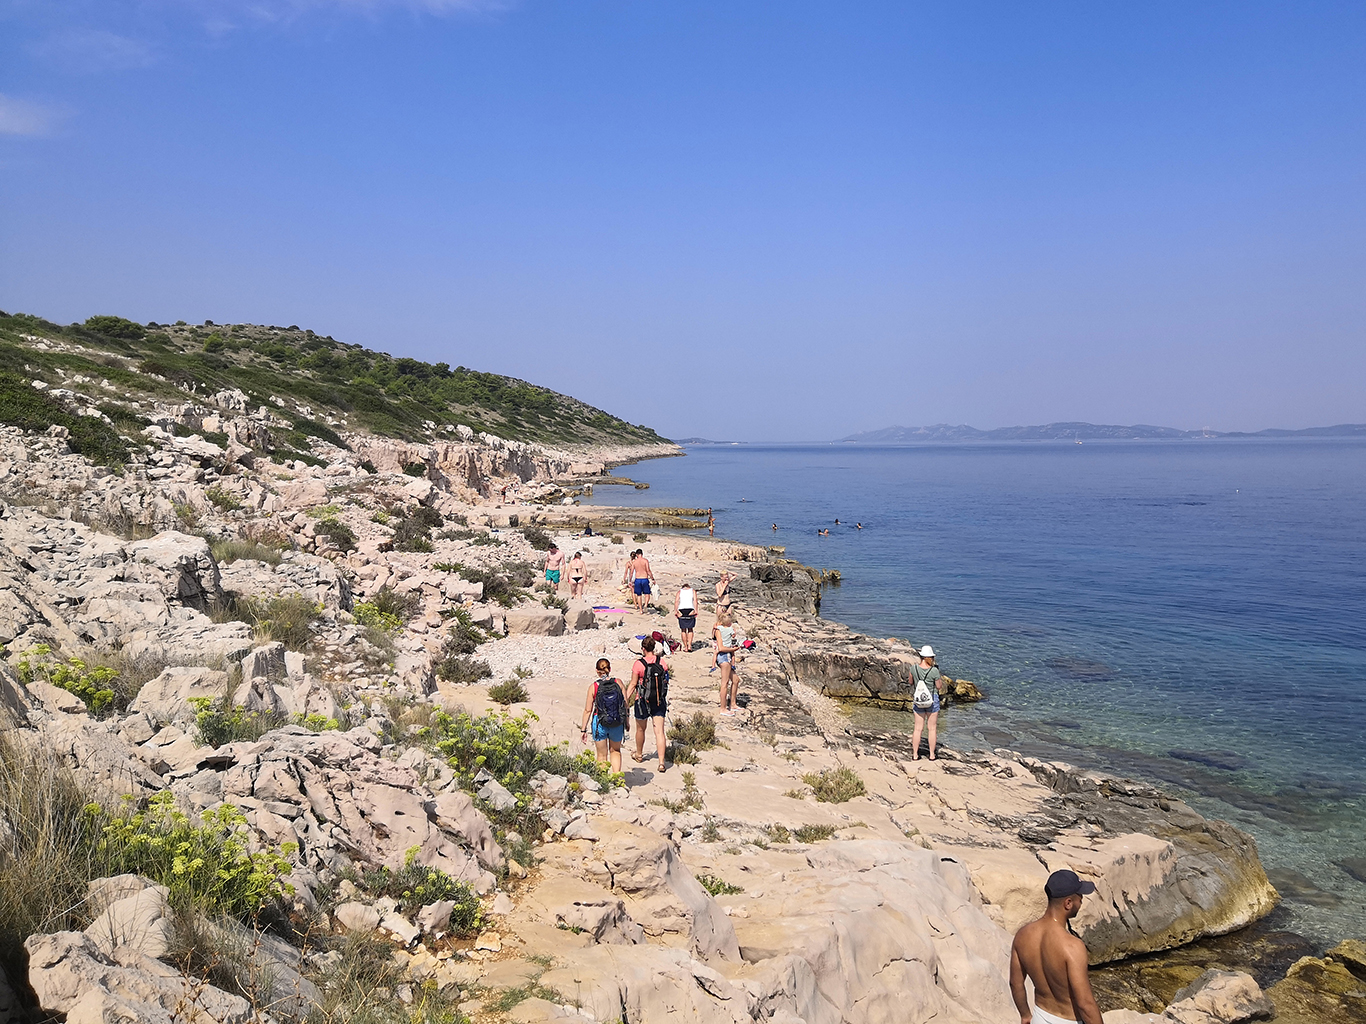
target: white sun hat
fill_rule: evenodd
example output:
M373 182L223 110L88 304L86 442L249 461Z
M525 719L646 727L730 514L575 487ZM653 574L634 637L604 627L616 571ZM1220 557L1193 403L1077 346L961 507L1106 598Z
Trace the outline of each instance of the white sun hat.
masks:
M919 654L922 657L929 658L935 656L933 648L929 645L925 645L920 649Z

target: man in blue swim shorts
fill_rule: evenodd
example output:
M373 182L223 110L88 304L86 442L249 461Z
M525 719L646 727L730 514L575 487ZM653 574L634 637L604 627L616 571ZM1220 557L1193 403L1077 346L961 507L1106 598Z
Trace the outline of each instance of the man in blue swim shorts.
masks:
M547 582L551 583L556 593L558 593L561 577L561 572L565 562L565 556L553 542L548 551L545 564L545 578Z
M654 578L648 559L643 555L643 550L637 549L630 563L629 568L633 582L634 601L638 611L644 613L648 607L651 590L651 582Z

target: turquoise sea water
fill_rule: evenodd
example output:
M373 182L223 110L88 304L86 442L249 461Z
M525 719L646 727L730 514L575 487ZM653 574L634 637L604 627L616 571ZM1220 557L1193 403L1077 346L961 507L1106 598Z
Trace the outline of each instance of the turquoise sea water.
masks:
M598 487L600 504L715 507L720 537L785 545L790 558L843 572L843 584L824 593L822 615L872 635L895 635L934 645L947 674L976 680L990 695L986 703L946 713L940 727L951 746L1011 748L1156 780L1187 795L1203 812L1232 821L1255 835L1264 861L1288 896L1282 923L1322 943L1366 933L1366 886L1339 865L1359 857L1366 872L1366 444L1359 440L1219 440L1202 441L895 446L697 446L684 458L653 460L622 471L652 488ZM855 720L885 728L905 725L897 713L858 709Z

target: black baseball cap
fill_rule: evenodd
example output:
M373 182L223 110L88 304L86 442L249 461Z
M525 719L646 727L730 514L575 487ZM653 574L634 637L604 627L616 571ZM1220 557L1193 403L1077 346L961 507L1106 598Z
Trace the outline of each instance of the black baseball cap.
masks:
M1074 871L1064 869L1053 872L1049 877L1045 885L1045 893L1049 899L1059 899L1074 895L1088 895L1094 893L1096 888L1093 882L1082 880Z

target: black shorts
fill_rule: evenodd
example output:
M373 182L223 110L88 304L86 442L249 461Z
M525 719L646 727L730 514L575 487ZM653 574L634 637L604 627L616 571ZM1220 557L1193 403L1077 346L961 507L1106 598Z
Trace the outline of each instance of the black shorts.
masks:
M677 618L680 630L684 632L690 632L695 629L696 621L696 614L691 614L685 615L679 614Z
M667 699L662 700L657 703L649 702L642 696L635 701L633 711L635 718L640 721L655 717L664 717L667 713Z

